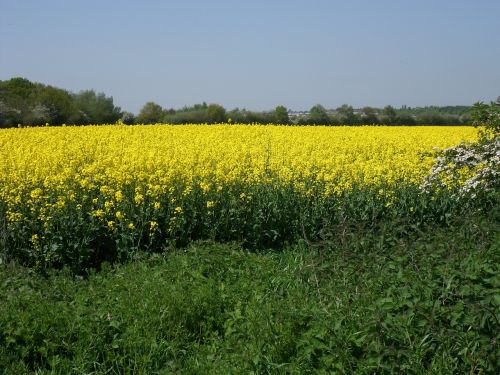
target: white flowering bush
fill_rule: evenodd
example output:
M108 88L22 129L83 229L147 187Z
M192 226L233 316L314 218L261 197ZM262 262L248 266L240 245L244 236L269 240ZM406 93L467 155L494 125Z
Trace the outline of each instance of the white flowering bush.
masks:
M475 198L480 195L497 191L500 186L500 138L496 137L476 144L462 144L443 150L437 157L430 174L423 182L422 187L426 192L445 189L451 190L456 188L456 194L460 197L468 197Z
M478 103L473 107L472 114L475 126L480 127L480 137L477 143L462 144L448 148L438 153L430 174L424 180L421 186L425 192L430 193L434 191L455 190L453 197L462 199L466 198L489 197L498 197L500 183L500 97L497 101L489 104Z

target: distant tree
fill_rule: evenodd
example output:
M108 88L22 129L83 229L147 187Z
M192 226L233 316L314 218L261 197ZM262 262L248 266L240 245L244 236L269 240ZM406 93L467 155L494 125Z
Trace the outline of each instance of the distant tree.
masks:
M361 122L361 120L354 112L354 110L352 106L345 104L340 107L339 106L336 110L340 116L340 120L343 124L348 125L353 125L357 124Z
M36 104L36 96L40 90L44 86L40 84L38 85L24 78L19 77L15 77L5 81L0 81L0 100L2 103L1 107L2 127L6 127L15 126L19 124L29 124L33 119L32 109Z
M0 92L2 96L6 95L19 97L23 99L29 99L37 88L37 84L33 83L27 79L19 77L15 77L5 81L0 81ZM40 86L44 85L38 84Z
M74 95L74 104L80 115L79 121L83 121L86 124L96 124L115 123L122 115L121 109L113 104L113 97L106 97L104 93L97 93L93 90L86 90Z
M191 106L185 106L177 110L173 109L164 110L164 114L163 121L167 123L178 124L184 124L191 123L196 124L209 122L208 109L208 105L204 102L200 104L195 104Z
M246 113L246 109L235 108L227 112L227 117L231 119L233 123L237 123L242 124L247 123Z
M403 113L400 113L392 120L394 125L416 125L416 120L412 115Z
M206 102L204 102L200 104L195 104L192 108L191 106L191 110L197 111L200 110L207 110L208 108L208 106ZM189 108L188 110L190 110Z
M396 112L395 108L390 105L386 105L388 106L385 106L382 112L382 114L386 116L391 118L395 117L397 113Z
M9 109L7 105L2 101L0 101L0 128L3 128L7 126L6 121L7 123Z
M276 124L289 124L290 122L288 111L286 107L282 105L280 105L275 108L274 115Z
M182 110L177 111L173 114L165 113L163 121L167 123L178 124L196 124L205 123L209 122L207 110L199 109L201 110L192 110L188 111Z
M263 124L276 123L276 119L275 112L260 112L250 111L243 109L235 108L227 113L227 117L231 119L233 124L234 123L249 124L254 123Z
M49 107L43 104L36 104L31 110L31 120L27 121L31 124L36 125L42 125L48 123L53 123L52 115L53 113ZM71 120L72 116L70 116Z
M127 125L131 125L135 123L135 117L133 113L129 112L123 112L120 120L121 120L122 123Z
M18 124L29 125L36 125L48 122L55 125L67 122L74 110L71 95L65 90L37 83L33 83L26 79L17 77L6 81L0 81L0 85L1 119L2 126L15 126Z
M361 119L363 123L368 124L379 124L379 120L375 109L371 107L363 107L362 110L362 117Z
M161 122L163 118L163 108L159 105L153 102L147 102L142 108L139 113L136 119L137 123L144 124L152 124Z
M247 123L251 123L266 124L272 123L274 120L274 113L272 112L265 112L247 111L246 113Z
M460 124L460 117L456 115L446 115L438 113L425 113L416 117L416 122L421 125L455 125Z
M208 105L207 110L208 122L213 123L221 123L226 121L227 119L226 114L226 110L221 105L217 104L212 104Z
M395 108L390 105L386 105L388 106L385 106L382 112L382 122L386 124L394 124L396 119L397 114Z
M12 100L7 100L3 96L0 101L0 127L11 127L21 123L22 124L24 123L24 119L25 105L15 105Z
M68 122L74 111L73 101L70 93L64 90L50 86L47 86L40 90L36 98L37 104L42 111L47 116L41 120L47 122L53 125L60 125Z
M461 115L460 114L459 119L460 123L464 125L472 125L473 122L472 117L470 113L465 113Z
M328 125L330 123L330 119L326 110L322 105L318 104L310 108L308 122L312 124L324 125Z

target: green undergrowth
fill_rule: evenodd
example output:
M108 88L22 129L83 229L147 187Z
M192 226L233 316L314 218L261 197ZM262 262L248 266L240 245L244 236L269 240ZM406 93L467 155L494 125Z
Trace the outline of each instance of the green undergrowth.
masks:
M500 253L499 214L498 207L487 214L463 216L445 225L420 227L409 233L401 233L396 225L380 226L377 230L351 229L315 242L305 240L280 252L249 252L238 245L198 242L185 249L172 249L162 254L144 255L122 265L107 265L83 278L67 270L50 270L45 275L9 262L0 266L0 373L11 374L271 374L496 374L499 367Z
M143 253L156 253L170 247L183 247L197 241L212 241L222 243L235 242L250 250L269 248L280 250L301 240L317 243L350 233L358 233L360 229L376 231L385 226L394 227L406 232L428 225L448 225L452 218L472 211L487 211L500 200L498 193L469 199L456 199L454 190L438 190L431 193L423 192L419 186L402 184L396 188L388 186L357 186L338 195L323 196L321 187L308 196L290 186L260 185L244 188L240 186L228 186L209 197L199 188L193 188L189 194L183 196L184 187L176 193L158 198L159 210L153 210L145 203L135 207L132 188L123 192L124 198L115 209L135 223L131 230L126 221L120 222L112 210L109 217L97 218L94 214L92 194L82 194L82 201L75 200L49 214L38 201L33 208L27 203L20 204L18 213L23 219L9 222L7 206L0 203L0 259L11 261L40 270L68 267L75 273L86 274L93 268L99 268L102 262L116 263L125 262ZM216 202L213 207L207 207L207 202ZM57 193L50 198L57 199Z

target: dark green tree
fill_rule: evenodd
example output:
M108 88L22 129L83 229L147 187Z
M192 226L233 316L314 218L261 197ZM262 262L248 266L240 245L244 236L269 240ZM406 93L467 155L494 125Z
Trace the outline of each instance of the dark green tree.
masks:
M123 112L120 120L123 124L130 125L134 124L136 119L135 118L134 114L130 112Z
M317 104L310 109L309 113L309 117L308 119L310 124L326 125L330 124L330 119L326 110L321 104Z
M13 78L6 81L0 81L0 122L1 126L32 125L39 125L47 122L56 125L68 122L74 110L71 95L65 90L37 83L33 83L26 79L22 78Z
M400 113L393 119L394 124L401 125L416 125L417 121L416 120L412 115L404 113Z
M380 122L377 116L376 110L374 108L366 106L368 107L362 107L362 115L361 119L364 124L379 124Z
M152 124L161 122L163 119L164 112L162 107L156 103L152 102L147 102L142 108L139 113L137 117L136 122L140 124Z
M204 102L200 104L195 104L191 106L185 106L177 110L173 109L164 110L163 121L166 123L178 124L199 123L205 123L209 122L207 113L208 105Z
M288 111L286 107L282 105L280 105L275 108L274 115L274 121L278 124L289 124L290 122Z
M68 123L75 109L74 108L73 101L70 93L64 90L49 86L42 89L36 99L37 104L42 106L49 117L44 121L54 125L60 125L64 123Z
M34 96L35 89L40 88L44 86L44 85L33 83L27 79L19 77L15 77L5 81L0 81L0 93L2 96L7 95L12 96L16 96L26 100Z
M345 104L344 104L336 109L336 110L339 114L341 123L347 125L353 125L357 124L361 122L361 120L354 112L354 110L352 106Z
M382 112L382 121L383 123L391 125L391 124L395 124L395 122L397 114L395 108L390 105L386 105L388 106L385 106Z
M226 121L227 119L226 114L226 110L221 105L217 104L212 104L208 105L207 110L208 122L213 123L221 123Z
M106 97L104 93L97 93L93 90L86 90L74 95L74 103L76 108L80 115L79 121L83 121L86 124L99 124L114 123L121 118L122 113L121 109L113 104L113 97Z
M446 115L438 113L425 113L420 115L416 117L416 122L421 125L456 125L460 123L460 118L456 115ZM397 116L394 122L397 122Z

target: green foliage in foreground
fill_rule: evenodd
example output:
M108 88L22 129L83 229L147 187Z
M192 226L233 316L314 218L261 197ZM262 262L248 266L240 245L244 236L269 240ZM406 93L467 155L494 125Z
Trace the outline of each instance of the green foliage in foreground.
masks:
M112 268L108 266L84 279L61 270L44 276L13 264L4 264L0 270L0 372L7 374L39 373L44 374L164 374L175 373L198 374L324 374L328 373L495 374L500 366L498 354L500 293L499 262L500 239L499 228L500 211L496 208L487 215L464 217L440 227L425 227L403 236L396 222L380 223L377 231L348 229L319 244L301 244L282 252L249 253L236 246L207 243L194 244L186 250L173 250L162 255L154 255Z
M183 194L185 187L180 184L175 192L159 198L161 209L156 211L128 203L134 200L133 186L123 192L123 205L116 208L138 223L136 230L131 231L124 225L111 232L105 222L92 215L92 194L81 194L83 200L70 203L55 212L49 226L45 227L39 216L40 209L32 210L28 205L24 205L23 220L7 226L5 218L7 210L0 205L0 259L7 261L14 260L23 265L42 269L70 267L74 273L85 274L103 262L117 263L129 260L139 253L148 252L162 252L165 248L186 246L194 241L207 240L218 242L236 242L251 250L267 248L281 249L300 240L316 242L327 240L353 229L376 230L380 223L397 224L403 234L425 225L444 225L452 218L474 210L486 211L500 201L498 192L494 191L474 199L455 200L453 190L424 193L418 186L401 184L396 190L380 187L356 187L338 196L321 197L321 189L310 197L292 187L255 184L246 189L239 186L227 186L212 196L205 195L200 187L194 187L189 194ZM44 233L44 243L39 246L33 246L32 233ZM151 220L158 222L158 230L152 234L149 229ZM252 200L244 201L239 196L243 191L252 196ZM175 211L178 202L182 202L183 212L180 216ZM207 208L207 200L221 202L211 208Z

